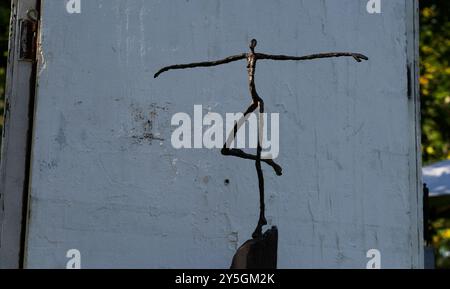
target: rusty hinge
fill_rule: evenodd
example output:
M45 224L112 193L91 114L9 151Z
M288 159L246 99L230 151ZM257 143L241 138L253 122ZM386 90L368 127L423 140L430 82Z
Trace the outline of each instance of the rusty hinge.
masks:
M20 35L19 52L19 61L35 61L37 42L38 16L38 12L33 9L27 12L27 19L20 19L19 22Z

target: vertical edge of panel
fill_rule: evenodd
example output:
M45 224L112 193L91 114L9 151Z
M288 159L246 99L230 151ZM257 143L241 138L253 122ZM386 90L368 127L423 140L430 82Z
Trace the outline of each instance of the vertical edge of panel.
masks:
M405 0L406 6L406 29L407 43L406 49L407 57L406 70L408 82L408 90L407 95L410 119L410 156L409 160L410 188L410 206L411 226L410 230L411 238L411 262L412 268L424 268L423 215L423 196L421 170L422 166L421 155L420 99L419 84L419 7L418 0Z

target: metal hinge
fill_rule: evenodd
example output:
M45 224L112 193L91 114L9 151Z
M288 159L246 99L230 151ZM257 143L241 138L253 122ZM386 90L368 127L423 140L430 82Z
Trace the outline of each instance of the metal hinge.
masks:
M411 68L411 64L407 64L407 95L408 99L410 99L412 98L413 90L412 73Z
M20 37L19 42L20 40L19 49L19 61L34 61L36 56L37 39L38 19L38 12L34 9L27 11L27 19L20 19L19 21Z

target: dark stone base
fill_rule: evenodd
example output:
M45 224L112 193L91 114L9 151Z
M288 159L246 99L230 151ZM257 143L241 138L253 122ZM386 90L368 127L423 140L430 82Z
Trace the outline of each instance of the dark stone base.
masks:
M265 232L262 237L251 239L247 241L239 248L234 256L230 269L277 269L277 258L278 236L278 228L274 226Z

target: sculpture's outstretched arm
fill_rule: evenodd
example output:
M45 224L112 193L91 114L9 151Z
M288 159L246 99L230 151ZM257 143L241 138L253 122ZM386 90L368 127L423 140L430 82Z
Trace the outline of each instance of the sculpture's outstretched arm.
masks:
M169 70L178 69L182 69L198 67L208 67L215 66L223 64L225 64L247 58L247 56L246 52L242 54L232 56L219 60L215 61L201 62L186 64L181 64L168 66L161 69L154 75L154 78L157 78L160 74Z
M304 56L296 57L298 56L273 55L269 55L260 53L256 53L256 55L258 59L278 60L296 60L294 61L309 60L322 58L341 57L353 57L357 62L361 62L363 60L368 60L368 57L362 54L357 53L343 52L333 52L331 53L323 53L315 54Z

